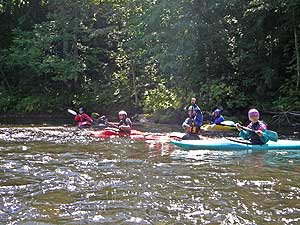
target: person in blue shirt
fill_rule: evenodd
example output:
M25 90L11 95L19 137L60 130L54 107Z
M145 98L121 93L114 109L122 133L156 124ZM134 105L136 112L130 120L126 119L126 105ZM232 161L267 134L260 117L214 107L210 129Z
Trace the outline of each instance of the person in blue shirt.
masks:
M199 106L197 105L196 104L196 98L192 98L191 100L191 104L188 109L188 116L183 123L182 126L186 133L186 135L184 135L182 139L185 140L198 140L200 139L198 135L203 121L203 115Z
M219 124L224 121L224 117L221 115L221 111L220 109L216 109L211 113L210 120L210 124L212 125L216 124L215 125Z

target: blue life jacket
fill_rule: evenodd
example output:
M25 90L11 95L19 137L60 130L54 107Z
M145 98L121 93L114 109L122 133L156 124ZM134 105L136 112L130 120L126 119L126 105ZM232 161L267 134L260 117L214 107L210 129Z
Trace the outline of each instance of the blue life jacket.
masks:
M198 134L200 130L200 126L202 125L203 119L203 115L200 108L195 104L191 106L190 107L197 113L194 116L186 118L182 125L182 126L184 129L186 124L187 125L191 126L191 133L194 134Z
M219 124L224 121L224 117L222 115L218 115L216 116L211 116L210 119L210 123L213 124Z

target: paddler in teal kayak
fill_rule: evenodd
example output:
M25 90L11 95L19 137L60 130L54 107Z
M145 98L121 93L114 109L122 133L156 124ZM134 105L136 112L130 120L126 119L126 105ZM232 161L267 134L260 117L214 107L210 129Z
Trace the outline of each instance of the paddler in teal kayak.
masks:
M199 106L197 105L196 104L196 98L192 98L191 100L191 104L188 109L188 113L189 117L185 119L185 120L182 125L182 126L186 133L187 134L182 137L183 140L198 140L200 139L198 135L199 135L200 127L202 125L203 119L203 115Z
M121 132L123 132L130 133L132 126L133 125L131 119L127 117L127 113L123 110L121 110L118 114L120 120L118 124L118 127Z
M239 136L246 140L250 140L250 143L254 145L261 145L265 144L269 141L269 137L264 133L267 129L267 126L263 121L259 120L260 116L259 111L256 109L250 109L248 113L248 117L251 122L250 123L250 124L246 127L250 129L245 131L239 123L236 124L236 127L240 132Z

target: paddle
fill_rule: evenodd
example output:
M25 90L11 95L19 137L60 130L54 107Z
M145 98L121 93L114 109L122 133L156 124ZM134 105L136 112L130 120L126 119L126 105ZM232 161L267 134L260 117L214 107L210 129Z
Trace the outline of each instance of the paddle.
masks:
M77 116L77 112L73 110L69 109L67 111L71 114L75 116L76 114Z
M116 125L112 123L108 122L107 124L108 128L110 127L119 129L119 126Z
M220 124L220 125L225 126L235 127L235 122L227 120L226 121L222 121Z
M268 138L272 141L273 141L277 142L278 138L278 136L277 132L269 130L264 130L266 131L263 131ZM243 126L240 126L242 129L247 131L256 133L256 131L247 127Z
M227 120L228 121L222 121L221 123L217 124L211 124L211 128L215 127L217 125L226 126L231 127L235 127L235 122Z

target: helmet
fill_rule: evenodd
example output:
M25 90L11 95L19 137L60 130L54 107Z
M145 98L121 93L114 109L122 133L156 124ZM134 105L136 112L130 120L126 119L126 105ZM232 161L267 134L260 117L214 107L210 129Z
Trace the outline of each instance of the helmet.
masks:
M221 111L221 109L218 109L214 110L215 115L220 115Z
M118 114L118 115L122 115L127 116L127 113L123 110L121 110Z
M81 107L80 109L79 107L79 113L83 113L84 111L85 110Z
M259 118L260 115L258 110L256 109L250 109L248 112L248 116L250 117L254 116L258 116Z

